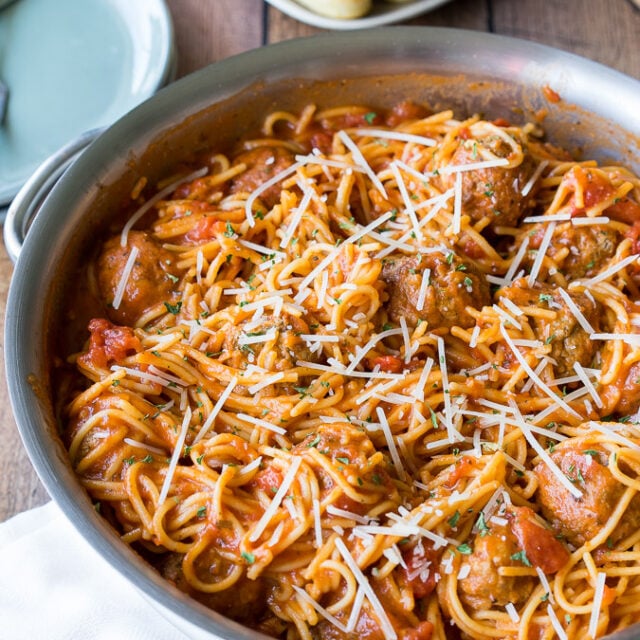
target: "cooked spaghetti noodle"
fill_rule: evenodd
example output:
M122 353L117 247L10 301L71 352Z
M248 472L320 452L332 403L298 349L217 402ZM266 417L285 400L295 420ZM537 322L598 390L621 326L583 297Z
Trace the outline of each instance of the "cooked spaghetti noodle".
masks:
M230 153L212 152L152 191L143 178L133 191L130 221L102 246L91 270L91 287L104 305L94 311L87 346L69 360L77 369L74 392L65 408L65 436L74 469L106 518L177 587L225 615L269 635L289 639L595 638L640 621L640 434L635 415L640 403L640 179L625 169L578 160L545 142L537 126L453 116L404 103L382 114L357 106L268 115L261 133Z

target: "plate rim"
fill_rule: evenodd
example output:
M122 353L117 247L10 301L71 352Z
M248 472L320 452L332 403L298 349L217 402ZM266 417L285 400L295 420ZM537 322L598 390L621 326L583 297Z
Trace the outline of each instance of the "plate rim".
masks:
M176 65L175 37L173 23L170 11L165 0L136 0L137 7L154 18L148 22L153 24L152 31L157 40L160 55L152 57L148 56L150 62L147 66L146 73L150 75L145 80L145 86L137 94L139 99L128 108L130 109L149 98L165 85L169 83L175 75ZM34 166L28 166L25 174L12 180L4 181L0 178L0 209L9 205L37 166L47 158L44 156L35 162ZM136 49L141 50L136 37L135 25L131 15L131 7L128 2L109 2L104 4L111 11L122 17L122 21L126 26L126 31L131 37L131 41ZM87 129L92 129L106 113L102 112L95 114L96 121ZM116 119L124 116L123 112ZM80 131L78 137L85 132Z
M341 30L347 30L362 29L386 25L406 20L427 12L451 1L452 0L414 0L405 4L399 4L395 7L389 2L390 7L384 11L353 19L336 19L320 15L304 7L293 0L266 0L267 3L293 18L308 25L326 29Z

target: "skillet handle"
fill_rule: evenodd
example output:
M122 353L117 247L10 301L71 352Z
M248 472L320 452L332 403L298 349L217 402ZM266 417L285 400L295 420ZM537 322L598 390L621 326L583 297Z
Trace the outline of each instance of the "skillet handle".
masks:
M29 228L39 209L49 192L66 170L82 152L105 129L97 128L86 132L70 143L61 148L43 162L30 177L17 194L7 209L3 232L5 246L8 254L14 264L17 260Z

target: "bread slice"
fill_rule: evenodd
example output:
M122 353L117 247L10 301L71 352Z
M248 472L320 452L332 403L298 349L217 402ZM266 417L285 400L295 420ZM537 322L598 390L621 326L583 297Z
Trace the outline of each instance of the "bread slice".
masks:
M372 5L372 0L297 0L298 3L313 11L318 14L333 18L342 19L351 19L360 17L367 14L370 10Z

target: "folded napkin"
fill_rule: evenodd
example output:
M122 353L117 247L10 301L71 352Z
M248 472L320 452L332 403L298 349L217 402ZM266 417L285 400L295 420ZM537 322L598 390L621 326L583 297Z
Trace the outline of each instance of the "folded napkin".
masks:
M115 570L80 536L55 504L51 502L44 506L20 514L0 525L0 639L20 640L188 640L187 636L163 618L143 596Z

